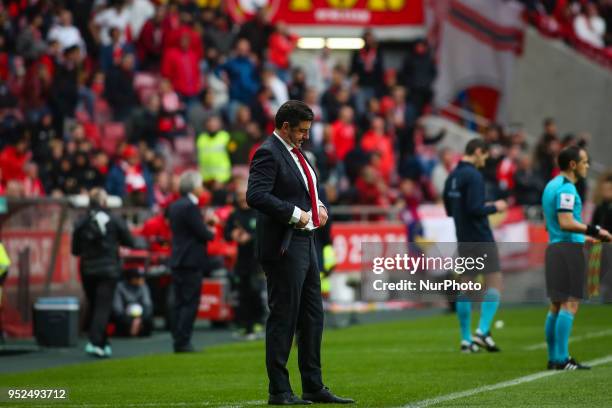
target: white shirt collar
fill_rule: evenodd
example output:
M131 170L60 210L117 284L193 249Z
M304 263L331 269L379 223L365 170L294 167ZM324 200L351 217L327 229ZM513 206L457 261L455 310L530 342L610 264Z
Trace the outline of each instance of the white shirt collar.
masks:
M291 152L294 147L292 146L288 143L274 131L273 133L283 144L287 149L288 150Z
M188 195L187 195L190 200L194 205L198 205L199 201L199 199L192 193L188 193Z

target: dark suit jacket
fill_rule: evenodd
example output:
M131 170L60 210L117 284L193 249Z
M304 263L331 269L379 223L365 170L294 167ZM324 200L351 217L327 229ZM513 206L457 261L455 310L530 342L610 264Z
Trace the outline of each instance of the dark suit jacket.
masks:
M190 269L196 269L203 270L207 267L208 259L206 252L206 242L213 239L214 235L209 231L204 222L199 208L186 195L172 204L169 209L170 226L172 231L172 250L170 262L170 267L175 270Z
M251 163L247 193L247 202L250 207L257 210L256 239L256 254L259 260L274 260L280 257L282 244L288 230L294 228L289 224L295 205L305 211L311 210L311 203L308 188L292 155L276 136L272 135L264 142L256 152Z

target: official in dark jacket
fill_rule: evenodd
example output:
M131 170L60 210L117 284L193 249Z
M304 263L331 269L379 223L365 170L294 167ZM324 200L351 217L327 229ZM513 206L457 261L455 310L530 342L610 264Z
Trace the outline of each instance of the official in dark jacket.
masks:
M173 334L174 352L191 352L195 350L190 341L199 304L202 275L208 262L206 251L206 242L215 238L212 230L208 228L204 221L198 205L198 197L203 191L201 175L194 171L189 171L182 174L179 184L179 189L182 197L171 205L169 209L170 226L172 231L172 252L170 262L175 297Z
M480 322L474 335L471 334L471 318L472 300L468 294L462 292L457 296L456 309L460 325L461 341L461 351L467 353L478 351L479 347L495 353L499 350L492 337L490 329L498 307L503 283L498 251L488 219L488 215L505 211L508 204L501 199L491 203L485 202L485 180L479 169L484 167L489 155L489 147L483 139L477 138L468 142L462 159L454 170L449 175L446 181L443 195L446 213L454 219L459 257L476 259L481 256L485 260L483 269L468 271L460 276L460 280L469 281L479 272L484 276L486 290L482 296Z
M288 405L309 404L313 402L350 403L355 401L334 396L324 385L321 372L320 351L324 320L322 302L319 269L314 241L314 230L325 225L327 221L327 209L318 198L316 174L300 149L303 142L307 140L314 114L304 102L291 100L281 105L275 117L275 131L256 152L251 163L247 194L247 205L257 210L256 240L257 254L266 275L270 313L266 328L266 363L269 380L269 405ZM292 391L286 366L295 333L297 335L299 367L302 381L302 398L297 397Z
M89 354L98 357L110 357L112 351L106 335L106 327L111 316L113 295L121 273L121 267L119 255L119 246L135 247L134 241L124 221L120 218L109 212L106 208L107 193L103 189L93 188L90 194L90 208L87 214L76 222L72 239L72 254L80 257L80 272L83 286L89 306L89 342L84 350Z

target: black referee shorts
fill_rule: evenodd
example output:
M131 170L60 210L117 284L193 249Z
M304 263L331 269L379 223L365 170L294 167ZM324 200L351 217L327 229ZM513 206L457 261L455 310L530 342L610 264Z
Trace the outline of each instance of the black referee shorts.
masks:
M573 299L583 299L585 294L586 282L586 273L587 259L583 243L554 243L547 246L545 257L545 271L547 292L548 296L552 302L563 302Z

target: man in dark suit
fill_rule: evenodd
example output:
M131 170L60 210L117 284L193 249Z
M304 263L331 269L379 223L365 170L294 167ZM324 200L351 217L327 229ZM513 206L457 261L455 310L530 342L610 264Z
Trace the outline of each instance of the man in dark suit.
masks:
M213 239L214 234L207 226L204 221L198 205L198 198L203 191L201 175L195 171L188 171L181 175L179 183L179 189L182 197L171 205L169 209L170 226L172 231L172 250L170 262L175 299L173 332L174 352L193 352L194 348L191 342L191 338L200 298L201 283L203 272L207 263L206 242Z
M314 115L310 108L302 102L291 100L282 105L276 114L274 134L267 139L256 152L251 163L247 194L247 205L257 210L256 241L258 258L266 274L270 312L266 328L266 364L269 380L269 405L295 405L316 403L352 403L354 400L337 397L323 384L321 372L320 351L324 320L320 284L319 270L313 235L315 229L325 225L327 218L327 208L318 200L316 174L300 150L302 143L309 138L309 131ZM293 394L286 366L295 332L297 336L299 369L301 374L303 395L301 399Z

